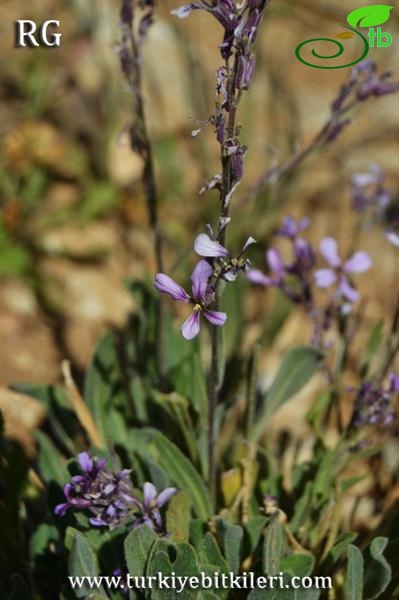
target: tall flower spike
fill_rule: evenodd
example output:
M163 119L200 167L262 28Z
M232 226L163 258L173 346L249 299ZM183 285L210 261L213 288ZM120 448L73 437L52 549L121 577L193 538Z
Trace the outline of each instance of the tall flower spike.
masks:
M316 286L323 288L327 288L336 283L339 293L350 303L354 303L359 297L359 293L349 284L348 275L356 274L366 272L371 267L372 262L369 256L366 252L357 252L349 259L345 262L342 262L338 252L336 240L330 237L326 237L321 240L320 245L320 251L323 257L331 267L329 268L320 269L315 272L314 277Z
M200 328L200 316L202 315L211 323L216 326L223 326L228 316L223 312L210 310L209 306L213 303L215 295L215 290L211 287L210 282L213 270L207 261L201 260L196 266L191 275L192 295L190 296L185 290L166 274L158 273L155 277L154 285L159 292L168 294L175 300L194 305L192 313L184 322L181 328L183 337L188 340L192 340L199 334Z

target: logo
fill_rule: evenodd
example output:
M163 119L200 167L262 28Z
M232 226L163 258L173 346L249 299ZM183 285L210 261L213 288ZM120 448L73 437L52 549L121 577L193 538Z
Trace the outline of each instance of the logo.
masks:
M394 6L382 5L373 5L354 10L348 15L347 19L348 25L342 25L347 30L336 34L335 38L342 39L347 39L354 38L361 43L361 48L359 57L355 60L346 64L336 66L314 64L305 58L302 51L307 44L312 44L316 42L327 42L334 44L337 50L335 54L327 55L319 54L313 47L311 53L315 58L328 61L340 57L345 51L344 45L336 39L324 38L314 38L303 42L296 47L295 54L299 61L308 66L321 69L336 69L349 67L361 61L367 56L369 49L374 47L383 48L390 46L392 43L392 37L388 32L383 32L380 26L389 20L390 12ZM370 29L366 35L362 33L357 29L358 27Z
M59 27L60 23L59 20L47 20L42 23L38 29L34 20L22 19L15 22L15 47L36 47L43 46L47 47L60 46L60 42L62 33L51 33L50 38L48 34L48 27L54 28L55 26Z

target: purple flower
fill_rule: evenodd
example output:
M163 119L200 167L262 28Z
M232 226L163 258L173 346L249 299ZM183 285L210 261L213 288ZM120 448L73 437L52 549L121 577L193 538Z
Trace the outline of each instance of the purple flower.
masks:
M316 285L321 288L327 288L336 283L339 291L342 296L351 303L355 302L359 298L359 294L349 283L348 275L365 272L370 268L372 263L368 254L364 252L357 252L349 259L343 263L338 255L337 244L336 240L330 237L326 237L320 243L320 252L331 268L320 269L315 272L314 277Z
M236 258L231 257L228 250L218 242L214 240L207 234L199 234L195 240L194 245L195 250L201 257L208 258L221 259L221 264L222 268L219 276L229 282L235 281L239 271L241 270L245 273L249 270L250 262L242 257L248 247L257 242L254 238L250 236L245 243ZM224 225L223 220L219 225L219 231Z
M362 212L370 207L374 207L381 211L386 210L391 201L391 195L384 186L384 173L381 167L377 163L370 164L369 171L355 173L351 179L351 202L353 210L357 212Z
M276 234L287 238L293 240L303 231L309 226L310 220L306 217L302 218L297 223L294 218L290 216L286 216L283 220L282 226L277 230Z
M164 532L164 527L161 515L160 510L171 498L177 491L177 489L173 487L167 488L158 494L156 487L151 482L146 482L143 487L143 501L136 501L140 511L140 515L136 520L134 524L134 529L142 524L146 524L158 533Z
M395 413L393 405L393 396L399 392L399 376L393 372L389 378L389 383L387 387L378 386L372 383L363 383L357 391L356 395L354 411L352 422L355 427L361 427L367 425L387 425L391 423L395 420Z
M130 479L130 470L123 470L115 472L105 468L106 460L102 458L91 457L86 451L78 455L78 460L82 474L72 477L71 481L64 486L65 503L58 504L54 510L56 515L63 516L69 508L80 509L88 509L93 516L89 519L92 526L106 526L111 529L117 526L128 517L130 508L134 506L135 500Z
M298 222L289 216L284 219L281 227L277 230L276 235L284 237L288 239L292 245L293 257L293 261L285 264L279 250L273 247L267 250L266 255L266 262L271 272L270 277L256 269L251 269L247 274L247 278L253 283L262 285L279 287L292 302L299 303L303 302L309 309L311 302L311 289L310 284L311 278L310 274L315 264L315 254L310 244L303 238L298 235L309 225L309 221L306 217Z
M250 269L247 274L247 278L250 282L266 286L273 286L280 287L284 284L285 268L280 252L276 248L271 248L266 251L265 258L267 263L272 274L270 277L265 275L262 271L255 269Z
M209 263L202 259L196 266L191 275L192 294L191 296L170 277L162 273L157 274L154 281L155 287L159 292L167 293L175 300L194 305L192 313L183 324L181 328L183 337L188 340L192 340L199 334L200 328L200 316L203 315L209 322L215 326L223 326L228 316L223 312L209 310L209 306L214 302L215 296L215 290L210 284L210 280L213 274L213 270Z

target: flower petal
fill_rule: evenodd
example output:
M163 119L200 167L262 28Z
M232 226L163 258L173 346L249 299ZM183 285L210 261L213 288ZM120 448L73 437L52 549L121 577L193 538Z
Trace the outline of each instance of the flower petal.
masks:
M171 11L171 14L178 17L182 19L186 18L190 15L193 10L198 9L203 7L197 3L190 3L181 6L175 10Z
M255 239L251 236L250 236L245 243L240 252L239 255L240 256L244 253L249 246L254 244L257 243Z
M360 295L350 284L347 278L343 276L340 280L340 281L338 286L341 293L348 301L352 303L357 301L360 296Z
M209 322L216 326L223 326L227 318L227 317L226 313L222 312L209 310L206 310L202 312Z
M390 391L391 393L398 392L399 390L399 375L398 375L395 373L391 373L389 378L390 386Z
M389 391L392 393L399 392L399 375L398 375L395 373L391 373L389 377Z
M349 273L361 273L367 271L371 267L372 263L370 256L365 252L356 252L350 259L346 261L343 268L344 272Z
M61 503L63 504L58 504L54 509L54 513L58 516L63 516L66 512L70 505L67 503Z
M271 270L279 277L283 275L284 269L284 264L279 251L275 248L271 248L267 251L266 256L267 262Z
M399 248L399 232L397 232L392 229L393 230L388 230L385 232L385 236L388 241L393 245L398 248Z
M194 339L199 333L200 329L200 311L193 311L191 315L185 320L181 327L182 334L185 339L190 340Z
M250 269L246 275L247 279L252 283L267 286L273 285L273 280L269 277L268 277L261 271L257 269Z
M326 237L321 240L320 245L320 251L325 260L334 268L341 266L341 260L338 254L337 246L337 242L334 238L330 237Z
M210 264L206 260L201 260L196 266L192 273L191 278L192 290L195 301L200 302L204 299L207 291L209 279L212 274L213 270Z
M82 452L78 454L78 460L79 464L83 471L87 473L93 470L93 461L89 454L86 452Z
M337 278L335 272L331 269L318 269L314 274L314 278L316 286L322 288L326 288L330 286L335 283Z
M177 489L173 487L169 487L162 491L158 496L156 502L157 507L160 508L166 503L170 500L170 499L177 491Z
M155 277L154 284L156 289L160 292L169 294L173 299L179 301L187 303L190 301L190 298L186 291L171 278L167 275L163 273L158 273Z
M209 235L202 233L197 236L194 243L194 248L196 253L203 257L207 257L212 258L229 256L229 251L219 243L211 239Z
M154 485L150 482L145 482L143 487L144 505L146 506L150 505L152 501L156 498L157 494L157 491Z

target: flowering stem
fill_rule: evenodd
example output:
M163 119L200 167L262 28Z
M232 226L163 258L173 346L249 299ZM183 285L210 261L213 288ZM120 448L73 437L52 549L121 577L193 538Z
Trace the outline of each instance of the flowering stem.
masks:
M216 482L217 478L215 452L215 418L221 384L219 380L220 366L219 330L213 326L211 332L211 361L209 373L208 429L208 474L209 492L212 504L215 508L216 502ZM235 91L239 51L238 48L235 52L233 65L231 68L227 59L226 62L227 79L226 102L229 111L226 140L231 140L236 138L236 127L237 111L241 96L241 90ZM220 191L220 217L226 219L229 214L229 203L227 199L233 185L233 176L232 157L226 151L225 144L221 143L222 184ZM221 227L217 235L217 240L220 244L225 245L227 226ZM218 279L215 284L216 294L213 310L219 310L219 300L217 292Z

